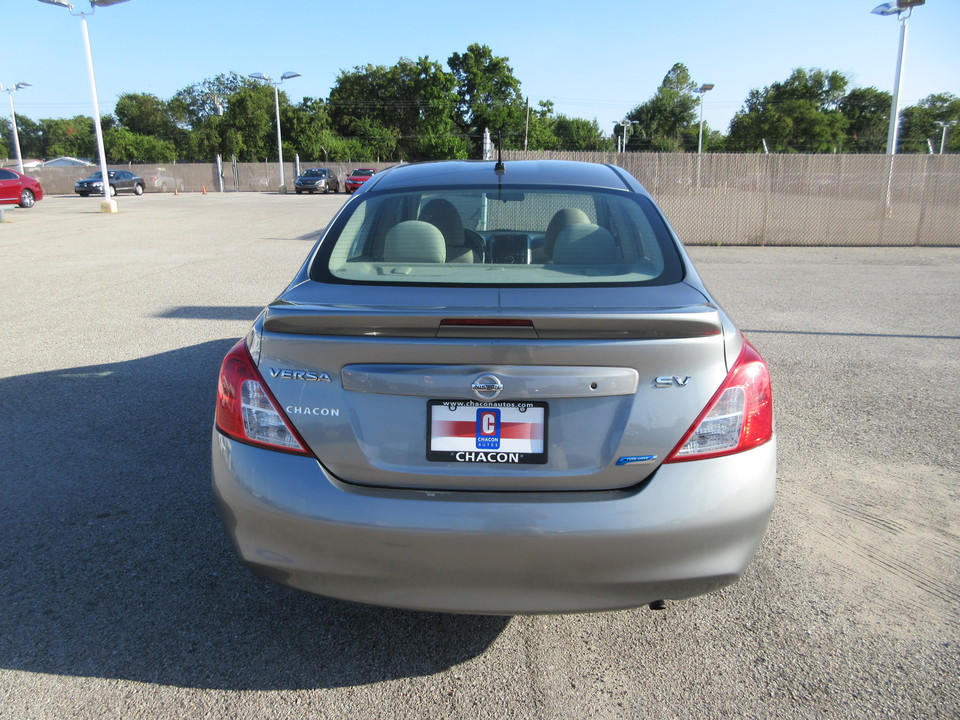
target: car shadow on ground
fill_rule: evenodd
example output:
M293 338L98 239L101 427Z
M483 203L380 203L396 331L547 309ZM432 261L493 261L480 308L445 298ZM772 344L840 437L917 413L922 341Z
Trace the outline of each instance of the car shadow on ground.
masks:
M47 674L124 679L175 686L221 689L293 689L339 687L435 673L482 654L507 626L509 618L441 615L374 608L307 595L257 578L240 566L215 514L209 480L209 443L217 369L233 339L206 343L131 361L0 378L0 402L7 423L0 445L0 540L5 559L0 568L0 667Z
M154 316L158 318L169 319L188 319L195 320L199 319L214 320L235 320L252 322L259 314L263 310L263 306L233 306L229 307L211 306L177 306L169 309Z

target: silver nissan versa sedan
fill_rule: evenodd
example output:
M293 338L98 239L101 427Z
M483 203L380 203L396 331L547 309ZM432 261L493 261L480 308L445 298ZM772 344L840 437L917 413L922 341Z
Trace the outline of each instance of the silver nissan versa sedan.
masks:
M242 561L253 571L286 585L340 599L411 609L484 614L561 613L627 608L706 593L732 583L745 571L765 531L774 501L776 448L769 372L763 360L708 293L663 215L640 184L622 169L607 165L552 161L481 162L453 161L398 166L373 176L338 212L287 289L267 307L221 365L213 441L213 487L221 518Z

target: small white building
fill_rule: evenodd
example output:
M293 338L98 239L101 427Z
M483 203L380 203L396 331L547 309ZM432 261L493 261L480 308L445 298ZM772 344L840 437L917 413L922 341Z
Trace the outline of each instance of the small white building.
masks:
M43 162L37 159L23 159L22 163L25 170L26 169L37 168L42 166ZM18 169L18 163L16 159L8 159L0 162L0 167Z
M94 166L94 163L72 157L63 156L40 163L42 167L70 167L79 166L83 167Z

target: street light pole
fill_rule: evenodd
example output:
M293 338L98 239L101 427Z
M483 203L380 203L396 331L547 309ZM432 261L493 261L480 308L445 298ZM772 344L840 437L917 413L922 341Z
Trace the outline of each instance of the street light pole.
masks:
M702 154L703 138L703 104L704 94L714 88L715 84L703 84L698 88L693 91L700 95L700 117L699 126L698 149L698 154Z
M275 103L275 114L278 152L280 187L280 194L286 193L283 162L281 130L280 125L279 100L279 85L285 80L300 77L300 74L295 72L286 72L282 74L279 80L275 82L268 76L262 73L257 72L249 75L250 78L257 79L273 86Z
M951 121L934 121L937 125L941 126L942 130L942 135L939 154L943 155L945 147L945 142L947 134L948 129L957 123L956 119Z
M4 88L0 83L0 90L6 90L9 95L12 129L14 144L19 173L24 173L24 169L18 131L14 102L13 97L13 93L25 87L30 87L31 83L21 82L11 87Z
M106 161L101 120L101 115L96 84L94 68L86 15L82 13L80 14L91 92L93 101L94 123L100 166L104 201L110 202L110 192L109 179ZM113 211L111 206L105 210Z
M623 127L623 133L622 146L620 150L621 153L625 153L626 151L628 135L629 128L634 124L638 124L639 121L624 119L615 124Z
M901 23L897 63L891 108L891 115L889 123L886 152L889 156L896 154L899 128L900 100L900 88L907 33L907 21L912 14L913 7L924 4L926 0L892 0L876 7L870 12L883 16L896 15Z
M91 8L89 12L75 11L74 5L67 0L38 0L42 2L67 8L71 15L80 17L94 112L94 126L98 149L103 195L104 199L101 203L101 211L108 213L117 213L117 202L111 198L108 171L107 171L100 110L94 68L87 23L87 15L92 15L97 7L104 7L120 3L127 0L89 0Z

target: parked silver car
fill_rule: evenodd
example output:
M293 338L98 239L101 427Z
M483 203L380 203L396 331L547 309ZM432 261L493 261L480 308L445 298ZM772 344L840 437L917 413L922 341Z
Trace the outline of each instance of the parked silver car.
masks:
M776 451L769 370L711 296L657 206L634 178L614 166L551 161L505 163L452 161L398 166L376 175L339 211L290 285L263 313L222 362L213 439L213 488L222 520L243 563L267 578L311 592L365 603L436 611L498 614L572 612L626 608L705 593L732 583L745 571L765 531L774 501Z
M164 193L171 192L183 192L186 187L182 178L175 175L168 169L161 167L157 167L154 171L144 176L148 187L153 191Z
M313 168L307 170L295 180L295 194L321 192L328 193L332 191L338 193L340 188L338 176L327 168Z

